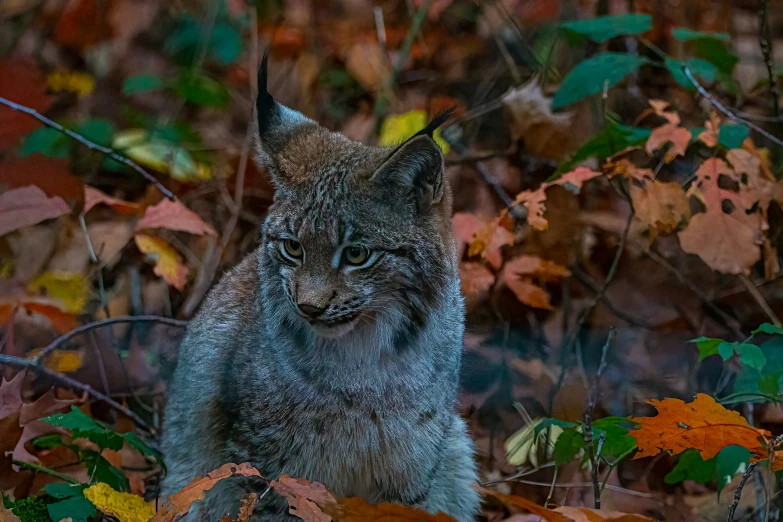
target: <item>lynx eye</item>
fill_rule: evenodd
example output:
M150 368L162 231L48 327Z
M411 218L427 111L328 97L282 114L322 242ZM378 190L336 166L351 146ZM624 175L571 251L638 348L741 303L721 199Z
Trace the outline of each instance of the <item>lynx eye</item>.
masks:
M304 252L302 246L298 241L290 239L285 239L283 243L284 249L286 254L293 258L298 259L302 258Z
M348 247L344 249L344 258L347 263L356 266L361 265L366 262L369 257L369 250L362 246L358 245L354 245Z

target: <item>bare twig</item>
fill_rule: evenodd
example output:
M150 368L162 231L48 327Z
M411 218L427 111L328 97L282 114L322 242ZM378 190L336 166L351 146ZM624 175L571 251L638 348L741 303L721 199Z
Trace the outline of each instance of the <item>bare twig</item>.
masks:
M608 351L616 335L616 331L613 327L609 332L607 339L603 347L600 361L588 404L584 416L584 438L588 456L590 460L594 493L594 507L599 510L601 506L601 487L599 483L598 472L598 454L600 454L600 445L597 452L594 451L592 427L592 421L596 404L597 403L601 378L607 366L606 360Z
M79 134L44 116L33 109L19 104L2 97L0 97L0 104L6 105L12 109L25 113L40 121L46 125L76 140L90 148L98 151L110 157L116 161L133 169L153 184L169 199L174 200L175 198L174 194L161 184L155 177L129 158L108 147L99 145Z
M729 513L727 518L727 522L733 522L735 512L739 504L741 497L742 491L747 481L753 473L753 471L756 467L756 463L751 463L743 475L735 492L734 500L729 509Z
M774 71L774 65L768 18L768 0L759 0L758 18L759 24L758 30L759 42L767 70L769 86L769 90L772 103L773 113L775 117L779 117L779 94L777 86L777 80Z
M603 303L609 310L614 315L620 319L634 326L649 330L654 329L653 325L644 319L633 315L617 307L606 294L603 299ZM574 278L592 292L596 294L600 291L601 285L598 283L578 266L572 264L569 268Z
M757 125L736 115L723 105L702 86L696 79L688 67L682 65L682 70L685 75L703 97L704 97L716 108L734 122L742 124L757 132L779 146L783 147L783 141L776 137Z
M754 283L745 275L743 273L739 276L748 291L770 320L778 327L782 324L772 309L762 295Z

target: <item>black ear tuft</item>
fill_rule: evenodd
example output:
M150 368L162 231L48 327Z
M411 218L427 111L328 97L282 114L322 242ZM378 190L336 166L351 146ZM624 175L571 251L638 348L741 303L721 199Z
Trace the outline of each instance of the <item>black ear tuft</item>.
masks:
M256 104L259 132L262 136L278 119L278 110L276 102L267 89L268 65L268 52L265 50L258 73L258 94Z
M432 137L435 130L448 120L449 117L456 111L457 107L454 106L439 112L430 122L427 126L415 134L414 136L426 135Z

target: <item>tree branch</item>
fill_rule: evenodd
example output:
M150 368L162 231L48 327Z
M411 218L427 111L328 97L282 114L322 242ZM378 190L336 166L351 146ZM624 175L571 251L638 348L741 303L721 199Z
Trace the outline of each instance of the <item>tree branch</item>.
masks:
M99 145L79 134L44 116L33 109L16 103L0 96L0 104L5 105L14 110L22 112L40 121L46 125L76 140L90 148L98 151L110 157L116 161L133 169L157 187L165 196L171 200L176 199L173 193L163 186L159 180L136 163L127 157L110 148Z
M777 86L777 81L774 72L774 65L768 19L768 0L760 0L758 13L759 29L759 42L766 67L768 76L769 87L769 91L772 103L773 114L776 118L780 115L779 106L779 94Z
M742 491L747 481L753 473L753 471L756 467L756 463L751 463L748 467L741 479L737 488L734 496L734 500L729 509L729 513L727 518L727 522L733 522L735 512L739 504L741 497Z

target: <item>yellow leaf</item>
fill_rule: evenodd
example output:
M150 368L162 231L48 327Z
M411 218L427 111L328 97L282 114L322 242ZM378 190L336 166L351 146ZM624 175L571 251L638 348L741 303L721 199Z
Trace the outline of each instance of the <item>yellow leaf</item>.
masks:
M206 164L194 161L189 152L184 148L163 140L150 140L149 133L142 129L130 129L116 134L113 141L113 146L138 163L147 166L164 173L168 173L174 178L180 181L186 182L198 180L205 180L211 178L211 168Z
M136 234L135 239L137 246L142 253L146 254L148 260L154 261L155 265L154 270L155 274L162 277L170 285L182 292L186 283L189 270L182 262L182 258L171 245L164 240L154 236L143 234Z
M73 372L81 368L84 363L84 356L82 352L78 351L55 349L47 355L44 361L44 366L52 370L63 373ZM40 350L39 348L28 353L28 357L35 357Z
M49 90L56 92L71 92L76 94L81 97L87 96L93 92L95 84L94 78L86 73L67 71L56 71L48 75L47 80Z
M416 110L398 115L392 115L387 117L382 124L380 132L379 143L386 146L400 144L424 128L428 123L426 111L421 110ZM439 129L436 129L433 135L435 141L440 147L444 155L448 153L449 147L446 141L441 138Z
M32 292L37 292L56 299L60 301L63 305L63 310L73 314L78 314L82 312L89 299L91 292L91 287L88 281L81 273L59 272L47 272L40 275L28 284L28 290Z
M150 505L145 502L143 498L129 493L117 492L108 485L104 483L98 483L84 490L84 496L98 508L102 512L116 517L121 522L146 522L155 516L155 509Z

